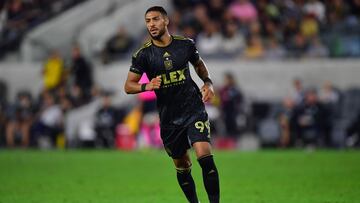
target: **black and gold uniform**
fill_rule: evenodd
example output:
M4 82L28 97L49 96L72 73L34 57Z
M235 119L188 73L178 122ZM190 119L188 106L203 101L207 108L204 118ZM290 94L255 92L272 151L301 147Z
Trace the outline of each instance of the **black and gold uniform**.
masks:
M171 157L176 158L180 158L193 143L199 141L205 141L209 142L209 134L210 129L207 115L200 90L191 77L189 67L189 62L195 64L199 59L199 55L193 40L179 36L172 36L172 41L167 47L159 47L155 45L150 41L144 44L144 46L135 53L132 58L132 64L129 71L139 74L146 73L150 80L155 77L161 76L162 82L159 90L155 90L160 118L161 128L161 136L166 150Z

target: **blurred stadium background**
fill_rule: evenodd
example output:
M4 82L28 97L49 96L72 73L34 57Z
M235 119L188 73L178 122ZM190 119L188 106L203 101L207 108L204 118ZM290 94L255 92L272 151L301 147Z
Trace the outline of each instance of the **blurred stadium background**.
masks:
M125 95L123 85L130 65L132 53L148 39L144 24L143 14L148 7L160 4L168 10L170 21L169 29L172 34L183 35L194 39L201 55L207 64L215 84L216 98L206 105L211 122L213 147L217 150L231 150L220 153L225 165L231 167L230 157L240 156L238 150L279 149L292 149L310 152L316 149L331 150L326 159L337 156L336 163L354 166L339 173L349 181L347 187L356 186L349 178L359 167L358 152L346 158L334 154L360 147L360 0L168 0L8 0L1 0L0 5L0 149L65 149L73 153L72 149L118 149L124 151L149 150L150 155L162 147L159 137L159 123L154 103L156 99L153 94ZM0 168L6 165L17 168L16 161L29 154L38 161L40 154L29 150L22 151L0 150ZM181 200L161 199L147 199L139 202L165 202ZM262 156L275 161L274 155L248 155L262 161ZM20 199L0 198L0 202L25 202ZM243 197L244 202L263 202L262 200ZM101 155L113 157L113 162L117 154L100 152ZM307 202L324 202L324 198L319 197ZM226 196L228 202L238 202L235 197ZM278 150L278 156L286 155L287 151ZM202 83L192 71L194 81ZM296 156L301 164L302 157L301 152ZM244 157L236 161L246 164ZM356 198L352 196L348 202L354 202ZM123 202L137 202L134 198ZM288 202L278 198L276 202ZM316 164L329 163L323 160ZM0 195L6 192L0 188ZM359 180L359 175L351 179ZM139 152L134 152L136 158ZM272 167L265 165L259 167ZM147 156L146 151L142 155Z
M55 1L27 0L2 1L1 7L0 80L1 88L0 129L1 135L0 147L19 146L39 148L64 147L122 147L131 149L141 147L161 147L158 142L158 123L153 103L155 98L151 95L129 96L124 94L123 85L130 63L131 54L148 38L142 14L150 5L162 5L168 9L171 22L169 28L171 33L188 36L196 40L199 51L209 65L218 95L207 107L212 121L212 129L215 146L221 148L300 147L305 146L339 148L354 147L359 144L360 88L359 76L360 38L359 0L333 0L329 1L309 0L289 0L283 1L269 0L251 1L241 0L135 1L120 0L92 1L59 0ZM194 80L201 84L195 75Z

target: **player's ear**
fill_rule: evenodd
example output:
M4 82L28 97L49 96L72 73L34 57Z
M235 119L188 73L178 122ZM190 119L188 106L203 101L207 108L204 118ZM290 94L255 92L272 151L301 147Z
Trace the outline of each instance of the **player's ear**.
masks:
M165 21L165 25L168 26L169 24L169 18L166 16L164 16Z

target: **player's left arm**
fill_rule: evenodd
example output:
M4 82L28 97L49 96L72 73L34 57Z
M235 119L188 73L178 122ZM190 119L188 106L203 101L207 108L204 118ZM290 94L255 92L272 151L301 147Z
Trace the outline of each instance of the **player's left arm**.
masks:
M201 88L202 98L203 102L206 102L211 101L211 100L214 96L214 90L212 80L211 80L209 72L206 66L204 61L200 58L194 63L192 63L198 76L201 78L204 83L204 84Z

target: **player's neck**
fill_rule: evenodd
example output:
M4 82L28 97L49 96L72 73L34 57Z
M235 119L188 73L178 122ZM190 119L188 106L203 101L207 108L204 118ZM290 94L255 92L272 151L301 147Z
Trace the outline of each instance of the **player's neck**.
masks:
M172 39L171 35L167 32L163 34L160 39L152 39L152 41L154 44L155 45L159 47L165 47L169 45L172 41Z

